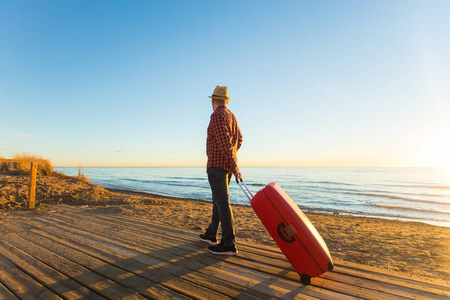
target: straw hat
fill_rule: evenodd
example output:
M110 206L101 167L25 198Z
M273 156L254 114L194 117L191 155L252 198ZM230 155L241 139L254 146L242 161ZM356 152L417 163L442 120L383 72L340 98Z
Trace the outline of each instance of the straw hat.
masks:
M208 96L209 98L223 100L228 100L232 99L228 97L228 88L225 86L216 86L212 95L213 96Z

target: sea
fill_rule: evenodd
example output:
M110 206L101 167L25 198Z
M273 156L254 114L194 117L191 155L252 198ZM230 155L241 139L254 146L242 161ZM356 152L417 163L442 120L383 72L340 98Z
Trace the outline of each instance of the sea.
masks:
M277 182L303 211L328 213L419 222L440 226L450 227L450 168L327 168L317 167L313 168L299 167L240 167L244 182L250 190L254 194L270 182ZM92 183L108 188L124 189L177 197L199 199L213 201L205 167L125 167L109 168L82 168L81 172L90 179ZM230 185L230 202L237 204L250 205L249 201L233 178ZM77 175L80 168L55 168L59 172L69 175Z

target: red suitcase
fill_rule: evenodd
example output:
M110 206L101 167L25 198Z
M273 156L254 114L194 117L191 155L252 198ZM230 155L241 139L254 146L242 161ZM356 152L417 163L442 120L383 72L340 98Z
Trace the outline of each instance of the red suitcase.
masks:
M311 277L315 277L320 275L327 271L332 270L334 266L327 246L325 242L306 216L277 183L269 183L253 197L245 185L246 191L238 181L241 188L250 200L253 209L270 234L300 277L303 284L310 284ZM250 194L251 198L247 195L247 191Z

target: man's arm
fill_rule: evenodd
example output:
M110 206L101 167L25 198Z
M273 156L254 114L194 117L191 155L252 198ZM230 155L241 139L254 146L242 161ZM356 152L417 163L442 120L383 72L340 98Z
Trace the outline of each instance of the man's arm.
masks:
M243 137L240 130L239 126L237 126L237 133L238 137L237 146L237 150L239 150L241 146L243 141Z

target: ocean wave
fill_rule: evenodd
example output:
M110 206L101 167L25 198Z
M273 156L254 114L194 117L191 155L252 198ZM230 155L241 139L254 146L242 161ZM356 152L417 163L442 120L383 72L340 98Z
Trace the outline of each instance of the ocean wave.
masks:
M124 178L120 180L128 181L137 182L145 184L149 183L153 184L157 184L175 186L180 186L205 188L205 186L195 184L183 183L177 181L173 181L153 180L142 180L130 178Z
M450 189L450 186L423 186L426 187L430 188L443 189Z
M319 208L303 207L299 205L300 209L305 212L315 212L331 214L349 215L353 216L362 217L367 217L389 219L411 221L433 224L433 225L448 226L442 223L449 223L448 218L430 217L426 217L410 216L403 214L399 213L395 213L394 209L391 213L373 212L355 210L331 209L323 208Z
M443 189L449 189L450 191L450 186L436 185L389 185L392 186L399 187L416 188L420 188Z
M421 199L408 198L399 196L390 195L382 194L362 193L345 193L347 194L351 194L363 196L377 197L386 198L397 200L400 200L412 202L416 202L432 204L449 205L450 207L450 203L446 202L429 200Z
M121 184L118 184L106 181L95 180L91 180L92 183L103 187L115 188L119 189L130 190L135 190L135 189L129 186Z
M433 218L413 217L399 214L395 215L384 214L372 213L362 212L364 213L353 214L349 214L351 215L364 217L377 218L385 219L398 220L409 222L414 222L430 224L436 226L450 227L450 223L448 219L440 218Z
M206 186L191 184L175 183L163 183L165 184L173 186L190 187L202 188L206 188L210 189L208 188L210 187Z
M408 200L412 198L407 198L403 197L381 194L378 193L388 192L389 191L373 190L367 190L361 193L362 189L354 189L334 187L322 186L315 186L307 185L305 186L301 186L300 188L312 191L329 192L356 195L369 196L373 196L388 197L394 199L404 199ZM440 198L449 198L445 195L436 194L422 193L407 193L403 192L400 194L411 196L427 197ZM415 200L421 202L427 200L419 200ZM446 204L446 202L436 202L441 203ZM434 203L433 201L429 203Z
M307 186L301 186L303 190L320 192L340 194L351 195L365 196L376 197L381 197L401 200L421 202L427 203L450 204L450 203L439 201L434 201L419 199L410 198L403 196L398 196L383 194L378 193L385 193L388 191L370 190L363 192L360 190L352 189L348 189L332 187ZM438 198L444 198L444 195L425 194L411 193L402 193L403 195L414 196L420 196Z
M450 215L450 211L435 210L427 209L423 209L410 207L396 206L384 205L376 204L371 205L373 206L382 208L386 208L392 210L412 211L413 211L429 213L446 214Z
M200 180L206 180L207 178L206 176L201 178L199 177L180 177L174 176L172 177L166 177L169 179L176 179L187 180L191 181Z
M144 180L140 179L128 178L120 178L120 180L129 181L135 182L150 183L155 183L158 181L152 180Z
M340 185L347 186L355 186L355 184L347 183L338 182L330 181L320 181L302 180L294 181L294 182L299 183L309 183L316 184L316 183L321 185L324 184Z
M265 187L266 185L267 184L253 183L248 183L247 185L251 186L260 187Z
M395 213L395 210L389 213L378 212L374 212L355 210L326 209L318 208L302 207L298 206L305 212L316 212L332 214L348 215L360 217L366 217L386 219L398 220L419 222L424 223L440 226L449 227L450 223L447 217L439 218L436 214L432 217L418 216L410 216L405 214L399 213Z
M354 193L359 192L362 190L344 188L330 187L321 186L317 186L305 185L307 186L302 186L298 187L299 190L304 189L312 191L327 192L343 193L345 192L350 193ZM294 187L295 189L295 186L291 186Z

